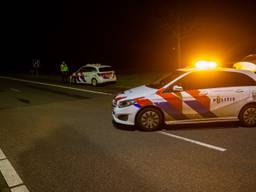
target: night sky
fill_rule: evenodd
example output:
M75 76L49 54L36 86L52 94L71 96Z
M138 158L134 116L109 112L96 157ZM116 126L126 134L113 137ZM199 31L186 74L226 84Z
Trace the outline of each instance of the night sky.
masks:
M190 64L195 58L208 57L218 58L226 64L236 61L251 53L256 53L256 2L245 0L236 1L223 0L149 1L48 1L37 0L32 2L10 2L1 6L4 11L2 18L2 41L3 55L1 65L1 71L28 72L32 65L32 58L41 58L41 71L45 73L58 73L60 61L65 60L73 70L87 63L97 63L110 64L120 72L153 71L173 70L177 65L177 51L176 40L173 33L179 27L181 33L189 34L181 41L182 61L184 66Z

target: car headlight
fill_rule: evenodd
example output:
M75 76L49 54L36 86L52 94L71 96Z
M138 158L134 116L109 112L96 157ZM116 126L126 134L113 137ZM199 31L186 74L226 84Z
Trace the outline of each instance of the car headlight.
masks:
M120 101L118 105L119 108L122 108L130 106L134 104L136 102L133 100L123 100L125 101Z

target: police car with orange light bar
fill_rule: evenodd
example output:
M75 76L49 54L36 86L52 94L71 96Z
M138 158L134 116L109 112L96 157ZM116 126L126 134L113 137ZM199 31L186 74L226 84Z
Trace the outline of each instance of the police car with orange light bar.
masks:
M114 71L111 66L107 65L95 64L88 64L86 65L81 67L75 72L70 76L70 82L73 83L80 84L78 83L91 84L94 86L98 86L96 85L109 82L116 82L117 79Z
M115 96L112 101L113 109L112 113L113 119L117 124L133 125L137 126L140 130L151 131L161 129L164 124L206 123L213 122L240 121L243 126L253 127L256 126L256 75L253 71L247 70L241 70L230 68L216 68L215 63L209 63L209 69L201 61L196 68L178 70L176 74L166 76L150 84L140 86L123 92Z

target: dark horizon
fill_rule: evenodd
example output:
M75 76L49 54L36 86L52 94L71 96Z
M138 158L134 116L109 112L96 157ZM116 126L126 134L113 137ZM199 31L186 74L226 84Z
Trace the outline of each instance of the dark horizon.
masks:
M132 1L123 2L113 1L96 1L92 2L76 1L57 1L53 2L41 1L30 3L21 2L14 4L5 5L6 9L4 24L4 61L1 68L3 71L22 72L28 72L32 67L32 59L40 58L42 66L40 70L43 72L54 73L58 72L60 61L65 60L73 70L87 63L98 63L109 64L120 71L162 71L177 68L177 50L176 41L171 32L177 27L177 18L181 18L181 25L190 35L183 40L181 45L182 55L182 63L188 65L197 57L217 57L224 63L237 61L245 56L256 52L256 23L255 2L247 0L243 1L221 1L217 0L176 1L142 1L138 2Z

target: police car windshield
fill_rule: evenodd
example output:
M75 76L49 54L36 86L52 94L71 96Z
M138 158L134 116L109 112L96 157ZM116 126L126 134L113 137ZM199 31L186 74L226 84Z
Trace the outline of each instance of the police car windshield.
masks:
M111 67L100 67L99 69L99 73L100 72L113 71L113 68Z
M158 89L161 88L167 84L172 81L176 78L186 72L182 71L177 71L177 72L166 75L156 80L149 84L146 84L147 87Z

